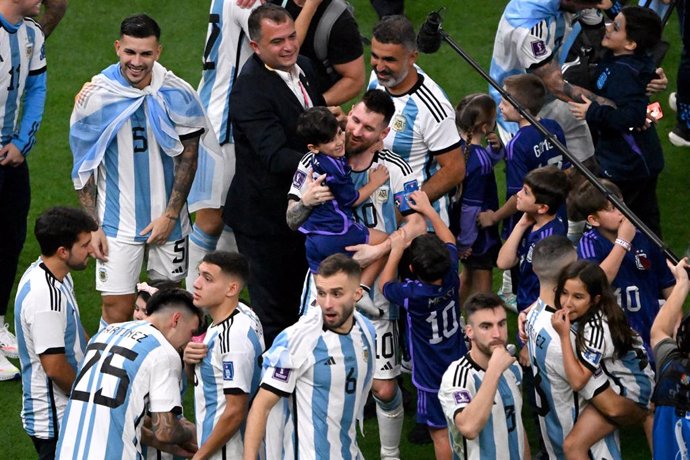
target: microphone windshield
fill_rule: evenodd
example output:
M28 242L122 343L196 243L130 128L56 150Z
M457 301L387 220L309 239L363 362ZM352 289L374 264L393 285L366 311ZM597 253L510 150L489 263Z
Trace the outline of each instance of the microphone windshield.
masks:
M517 350L516 345L512 344L507 344L506 347L507 352L512 356L515 357L517 352Z
M435 53L440 48L441 42L440 28L442 20L440 12L433 12L428 15L426 20L422 25L417 36L417 45L420 52L428 54Z

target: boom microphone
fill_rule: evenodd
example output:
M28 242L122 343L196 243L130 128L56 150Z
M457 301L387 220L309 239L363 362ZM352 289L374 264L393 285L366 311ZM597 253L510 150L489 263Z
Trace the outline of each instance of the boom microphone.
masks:
M438 11L432 12L428 15L426 20L422 25L417 36L417 46L419 51L426 54L431 54L436 52L439 50L441 43L441 38L440 31L442 19L441 14L442 8Z
M513 357L515 357L517 352L517 350L516 345L512 344L507 344L506 347L506 351Z

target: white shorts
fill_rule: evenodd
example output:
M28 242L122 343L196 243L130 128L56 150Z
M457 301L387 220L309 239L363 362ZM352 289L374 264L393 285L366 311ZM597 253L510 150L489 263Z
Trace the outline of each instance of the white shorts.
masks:
M375 370L373 378L381 380L389 380L397 378L401 373L401 352L399 344L399 334L398 325L396 320L376 319L371 321L374 324L376 332L376 351Z
M166 280L177 282L186 277L188 266L188 245L186 237L182 239L162 245L148 245L144 243L134 243L122 242L107 236L108 248L108 262L96 261L96 289L104 295L117 295L132 294L136 292L136 284L140 279L140 275L144 259L147 258L147 280Z

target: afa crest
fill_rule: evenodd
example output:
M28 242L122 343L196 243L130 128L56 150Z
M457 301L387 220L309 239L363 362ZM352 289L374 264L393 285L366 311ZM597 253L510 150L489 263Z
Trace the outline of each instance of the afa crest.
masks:
M391 129L392 129L397 132L401 132L406 130L407 126L407 124L406 120L404 116L400 114L396 114L393 118L390 123Z
M384 185L377 189L374 196L376 202L380 203L384 203L388 201L389 197L390 190L389 187Z
M26 55L29 59L32 55L34 46L33 43L28 43L25 49Z
M107 269L104 267L100 267L98 270L98 277L101 282L106 282L108 279Z

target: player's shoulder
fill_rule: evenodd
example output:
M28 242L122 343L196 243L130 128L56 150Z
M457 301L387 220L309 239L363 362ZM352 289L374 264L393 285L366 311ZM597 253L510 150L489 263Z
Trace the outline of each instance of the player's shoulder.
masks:
M28 17L24 17L23 20L23 25L30 29L31 29L35 31L40 34L41 38L44 38L44 33L42 27L35 19Z
M408 175L413 173L413 171L409 164L399 155L391 150L387 149L382 149L377 152L377 160L380 164L384 164L389 170L393 169L397 169L404 175Z
M469 359L467 355L466 355L451 363L446 370L443 376L441 386L447 388L468 388L473 387L473 381L472 376L481 371L481 369Z
M437 124L449 118L454 118L455 113L449 99L439 85L435 82L427 75L420 73L418 81L410 91L414 98L420 111L425 117L431 117Z

